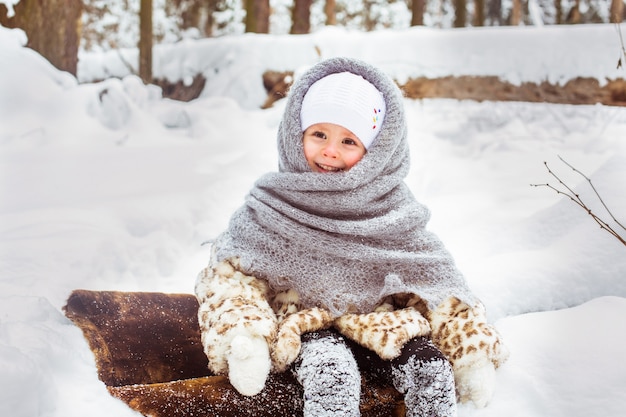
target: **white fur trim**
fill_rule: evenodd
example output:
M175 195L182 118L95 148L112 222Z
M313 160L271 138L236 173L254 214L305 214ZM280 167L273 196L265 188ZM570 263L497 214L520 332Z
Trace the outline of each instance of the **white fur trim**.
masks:
M238 335L232 340L228 357L229 379L231 383L240 394L250 396L258 394L264 387L271 368L271 364L268 345L264 338L256 337L249 337L242 335Z

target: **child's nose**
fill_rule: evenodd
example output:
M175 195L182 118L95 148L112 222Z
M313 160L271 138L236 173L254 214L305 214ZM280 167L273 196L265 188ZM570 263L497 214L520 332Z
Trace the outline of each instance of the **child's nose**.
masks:
M329 141L323 149L323 155L332 158L336 158L338 154L338 152L335 144Z

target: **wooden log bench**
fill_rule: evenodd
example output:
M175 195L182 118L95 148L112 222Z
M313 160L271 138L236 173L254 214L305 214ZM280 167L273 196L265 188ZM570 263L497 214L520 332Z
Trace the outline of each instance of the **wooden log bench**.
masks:
M156 293L74 290L70 296L64 309L66 316L81 329L94 355L99 378L106 385L109 392L145 416L160 417L206 416L217 417L273 417L302 416L302 389L290 372L271 375L263 391L254 397L241 396L230 384L227 377L211 375L202 348L197 317L198 302L193 295ZM402 397L394 388L379 381L362 376L361 412L363 417L405 417L405 409Z

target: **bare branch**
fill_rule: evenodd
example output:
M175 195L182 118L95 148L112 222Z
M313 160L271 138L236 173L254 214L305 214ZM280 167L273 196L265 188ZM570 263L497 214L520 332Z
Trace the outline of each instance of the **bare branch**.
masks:
M626 231L626 227L619 222L615 217L607 206L590 179L584 174L570 164L566 161L560 156L558 156L561 161L586 180L603 206L614 222L618 225L624 230Z
M544 160L544 164L549 174L558 181L558 182L565 190L556 187L549 183L541 184L531 184L532 187L546 187L553 190L558 194L568 197L573 202L585 210L601 228L605 230L619 240L622 244L626 246L626 239L614 230L612 226L597 215L584 203L579 194L578 194L569 186L562 181L559 176L553 172ZM623 229L626 230L622 224L617 220L609 209L593 184L590 178L589 178L562 158L558 156L561 161L575 172L585 178L599 200L614 222Z
M132 75L138 75L138 71L135 70L130 62L125 58L120 50L118 50L117 53L118 56L123 65L127 68Z
M622 62L622 58L626 59L626 48L624 44L623 35L622 37L621 27L620 23L616 23L616 28L618 32L618 35L621 47L621 54L617 64L617 69L622 68L623 68L626 63L626 62Z

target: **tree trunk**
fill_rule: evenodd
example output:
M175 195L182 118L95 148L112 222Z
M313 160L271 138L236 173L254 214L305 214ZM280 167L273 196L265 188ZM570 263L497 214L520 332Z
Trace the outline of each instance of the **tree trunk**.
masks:
M476 27L480 27L484 26L485 22L485 0L474 0L474 4L475 8L473 19L473 26Z
M456 28L464 27L466 24L466 0L454 0L455 16L453 26Z
M555 23L558 24L562 24L563 22L563 13L562 0L554 0L555 16Z
M521 0L513 0L513 2L510 19L510 25L513 26L519 26L522 20L522 5Z
M269 33L270 4L270 0L256 0L257 20L257 33L265 33L265 34Z
M305 34L310 32L310 11L312 0L295 0L294 3L292 17L292 22L291 34Z
M502 0L488 0L488 17L491 25L498 26L502 24Z
M332 26L337 24L336 15L336 0L326 0L324 10L324 12L326 16L326 25L328 26Z
M256 16L254 4L256 0L245 0L244 4L246 12L245 25L245 32L256 33Z
M180 14L181 23L179 25L180 29L198 28L200 30L203 25L201 21L203 18L203 9L207 7L207 2L195 0L184 2L178 1L173 4L166 2L166 13L176 14ZM182 10L179 13L178 10Z
M580 0L575 0L574 4L570 10L567 17L567 23L570 24L576 24L581 23L582 17L580 11Z
M205 22L204 29L205 36L212 36L213 34L214 22L215 24L214 13L217 8L217 0L207 0L207 17Z
M152 9L152 0L141 0L140 7L140 29L139 52L139 75L143 82L147 84L152 83L152 50L153 42L152 19L153 10Z
M375 28L377 21L373 19L371 10L374 0L363 0L363 27L365 31L371 31Z
M621 23L623 19L623 13L624 5L623 0L612 0L611 2L610 13L610 23Z
M38 52L57 68L75 75L77 71L78 53L80 38L80 22L83 6L82 0L22 0L14 6L15 15L11 17L7 16L8 10L4 4L0 4L0 24L9 28L19 28L25 31L28 37L27 46Z
M411 5L412 12L411 19L411 26L420 26L424 25L424 18L425 0L412 0Z
M269 0L245 0L246 16L246 32L257 33L269 33L269 21L270 9Z

